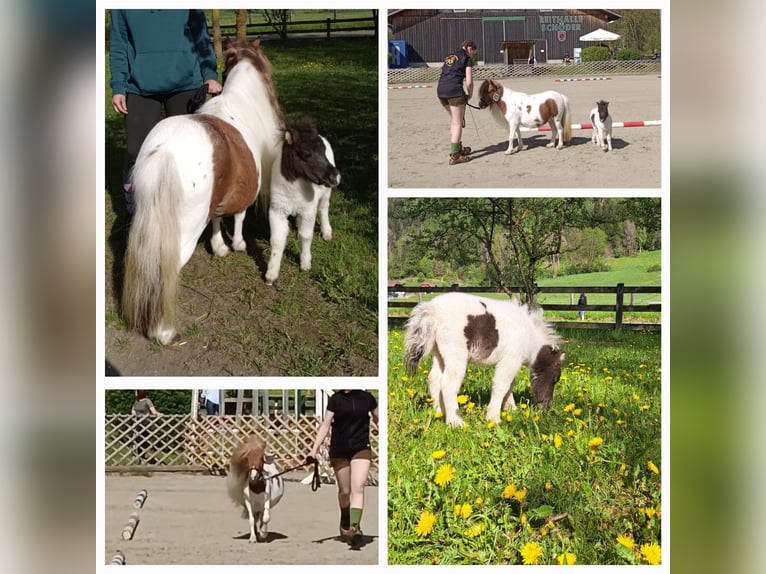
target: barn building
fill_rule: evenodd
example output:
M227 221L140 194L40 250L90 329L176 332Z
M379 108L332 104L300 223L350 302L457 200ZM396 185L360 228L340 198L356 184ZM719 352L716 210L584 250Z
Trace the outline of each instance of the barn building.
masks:
M536 63L560 61L567 55L575 56L575 49L594 44L580 42L578 37L600 28L606 29L609 23L622 18L617 12L601 9L523 9L489 10L453 9L446 10L425 9L402 9L388 11L389 51L394 55L390 67L403 67L441 62L448 53L457 49L464 40L473 39L478 45L478 61L485 65L527 63L532 55Z

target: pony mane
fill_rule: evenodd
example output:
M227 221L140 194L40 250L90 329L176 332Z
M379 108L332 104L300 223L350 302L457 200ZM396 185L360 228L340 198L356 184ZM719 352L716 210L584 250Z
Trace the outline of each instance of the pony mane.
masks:
M272 66L261 47L260 36L252 41L241 39L232 40L228 38L224 38L223 47L224 69L223 74L224 86L227 77L232 70L239 62L246 60L252 64L261 75L266 88L270 102L281 124L282 121L282 111L278 101L276 89L273 79Z
M231 466L235 469L237 474L241 476L247 474L253 460L260 458L265 461L266 456L265 452L266 448L266 443L256 435L252 435L246 442L241 443L234 449L231 459Z
M561 339L556 333L551 323L547 322L544 318L543 309L539 306L532 308L526 303L521 305L527 312L533 324L541 328L546 338L546 343L550 345L555 349L559 349Z

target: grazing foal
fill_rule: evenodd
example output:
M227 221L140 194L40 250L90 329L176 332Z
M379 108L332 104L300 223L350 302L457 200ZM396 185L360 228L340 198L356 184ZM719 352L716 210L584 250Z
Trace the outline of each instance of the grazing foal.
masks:
M339 185L341 177L335 165L333 151L328 141L318 133L315 125L310 119L287 120L283 133L281 148L273 164L269 204L270 241L271 251L265 279L270 286L278 277L289 230L289 216L295 216L298 233L301 242L300 269L305 271L311 269L311 246L316 218L319 211L321 232L324 240L329 241L332 237L332 230L329 220L329 205L332 189Z
M612 151L612 119L608 109L609 102L601 100L596 103L597 107L592 109L590 116L593 127L592 136L592 142L596 144L605 151Z

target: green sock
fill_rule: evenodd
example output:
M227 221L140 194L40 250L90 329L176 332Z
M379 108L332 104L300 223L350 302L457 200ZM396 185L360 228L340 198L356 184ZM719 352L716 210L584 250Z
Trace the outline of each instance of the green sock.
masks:
M350 522L352 527L356 527L358 529L361 521L363 510L362 508L356 508L352 507L350 510Z
M350 507L341 507L340 509L341 513L341 517L340 524L342 528L347 529L350 527Z
M451 154L453 154L459 152L461 148L461 143L459 142L455 143L451 143Z

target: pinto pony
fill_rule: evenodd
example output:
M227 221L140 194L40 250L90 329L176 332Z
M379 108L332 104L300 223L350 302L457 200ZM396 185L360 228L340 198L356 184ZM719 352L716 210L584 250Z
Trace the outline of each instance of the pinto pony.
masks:
M492 115L498 123L509 128L508 148L505 153L509 155L526 148L521 137L520 126L536 128L546 124L550 126L552 134L551 142L545 147L563 148L565 142L570 141L572 136L571 115L567 96L551 90L531 95L520 92L516 92L492 79L485 79L479 88L480 108L489 107ZM519 148L513 147L514 136L518 139Z
M592 136L591 141L596 144L605 151L612 151L612 119L608 109L609 102L600 99L596 104L597 107L592 109L590 116L592 125Z
M559 349L559 340L550 326L544 321L541 309L532 310L514 300L504 301L484 298L462 293L447 293L417 305L407 321L404 345L406 367L411 374L415 374L420 361L429 353L434 356L428 377L429 389L435 410L444 415L446 423L451 426L463 426L464 422L459 415L457 397L468 362L495 366L491 396L486 415L487 420L499 422L501 407L507 410L516 408L512 390L514 379L523 364L529 367L532 394L535 405L550 408L555 383L559 380L564 353Z
M213 223L211 246L215 254L223 256L230 252L221 235L220 222L222 216L234 214L235 227L232 243L234 250L246 250L242 229L246 209L255 202L262 186L267 186L282 123L282 116L271 74L271 65L260 47L260 39L230 41L224 44L225 55L224 86L220 95L208 101L195 114L165 118L153 128L142 145L132 175L136 211L133 217L125 260L125 281L122 299L123 314L131 326L164 345L171 343L176 335L175 310L179 272L192 256L200 236L209 222Z
M265 443L255 436L251 436L248 441L237 446L234 450L230 460L227 488L229 496L237 505L243 507L243 518L248 518L250 531L249 542L266 541L271 508L279 502L284 492L284 483L273 460L267 456Z
M273 165L269 202L270 241L271 251L265 279L270 286L278 277L289 230L289 216L295 216L298 234L301 242L300 269L305 271L311 269L311 246L316 218L319 212L321 233L324 240L329 241L332 237L332 230L329 219L329 205L332 189L340 184L340 173L336 167L333 151L328 141L318 134L315 124L307 119L287 120L283 133L283 141Z

